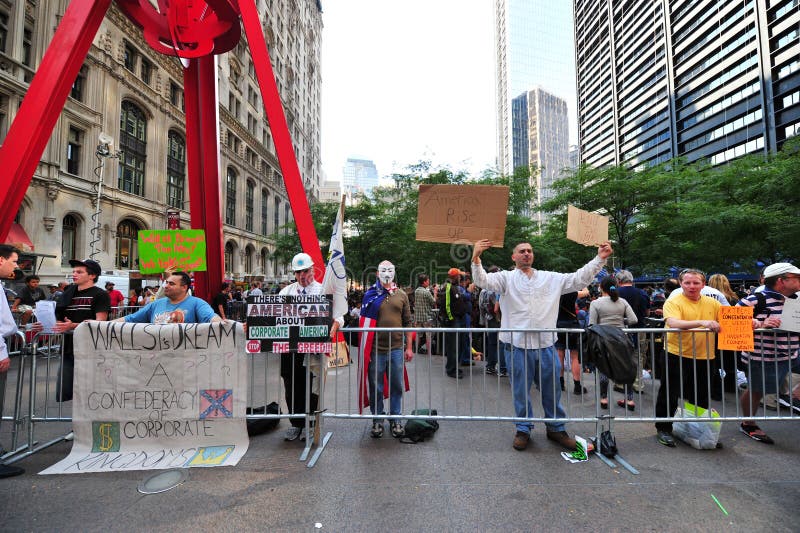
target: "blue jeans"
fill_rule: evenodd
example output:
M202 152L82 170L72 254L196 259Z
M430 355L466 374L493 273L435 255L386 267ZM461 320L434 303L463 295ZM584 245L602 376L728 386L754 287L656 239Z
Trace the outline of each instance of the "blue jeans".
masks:
M566 414L560 403L561 391L558 379L561 369L561 363L554 346L538 349L523 349L505 343L507 361L510 367L510 374L513 400L516 417L525 418L534 416L530 395L530 388L534 382L539 389L545 418L566 418ZM533 426L532 422L516 422L517 431L528 433L532 430ZM564 423L546 423L548 432L563 431L565 427Z
M373 354L368 367L368 376L370 411L374 415L384 415L384 375L388 372L387 380L389 385L389 415L402 414L402 398L404 385L403 372L404 364L402 348L391 349L389 354L383 353ZM374 422L382 422L383 418L375 418Z

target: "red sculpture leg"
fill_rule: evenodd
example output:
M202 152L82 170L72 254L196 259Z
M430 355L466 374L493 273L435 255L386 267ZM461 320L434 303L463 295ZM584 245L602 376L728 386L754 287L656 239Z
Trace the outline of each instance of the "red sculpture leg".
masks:
M84 61L98 29L110 5L111 0L71 0L26 94L17 114L0 149L0 167L3 171L3 177L0 181L0 205L6 206L0 220L0 242L4 242L36 168L63 107L72 85Z
M260 19L253 0L240 0L239 5L245 32L253 60L262 96L267 117L270 123L276 151L303 251L311 255L315 265L315 278L321 282L324 275L325 265L312 219L310 209L292 144L291 136L289 131L261 27Z
M187 152L187 169L189 184L191 227L197 229L205 229L207 271L195 273L194 295L207 300L215 295L224 276L224 254L221 191L219 168L219 151L217 130L218 112L216 92L217 82L214 56L207 56L189 60L189 67L184 70L184 91L186 114Z

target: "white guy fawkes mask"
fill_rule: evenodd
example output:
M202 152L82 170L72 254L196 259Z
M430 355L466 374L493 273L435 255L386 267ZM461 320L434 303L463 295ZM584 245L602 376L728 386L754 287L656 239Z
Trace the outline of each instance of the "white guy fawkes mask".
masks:
M378 277L381 283L386 286L392 283L395 277L395 268L393 264L387 261L383 261L378 267Z

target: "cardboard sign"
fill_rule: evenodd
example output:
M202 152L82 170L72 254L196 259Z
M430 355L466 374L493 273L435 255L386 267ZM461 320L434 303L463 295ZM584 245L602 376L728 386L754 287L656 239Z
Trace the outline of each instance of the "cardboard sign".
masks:
M204 230L140 230L138 234L139 270L142 274L160 273L170 267L178 271L194 272L206 270L206 243Z
M334 351L329 358L327 358L329 367L339 367L348 366L350 363L348 344L343 340L337 342L334 346Z
M782 312L780 329L785 331L800 332L800 298L787 298L784 299Z
M416 240L421 241L452 243L466 242L471 243L483 239L490 239L495 247L502 247L508 208L509 186L461 185L420 185L418 211Z
M332 296L326 295L300 295L294 296L265 295L247 297L247 341L246 349L248 353L268 352L277 353L331 353L332 349L330 337Z
M140 324L90 321L80 324L74 333L75 379L72 426L75 436L71 452L65 459L45 470L42 474L104 472L236 465L247 450L249 442L246 426L247 378L247 357L243 349L244 337L241 325L234 322L220 322L207 324Z
M599 245L608 240L608 231L609 219L608 217L582 210L569 204L568 210L567 239L577 242L586 246L590 246Z
M718 334L718 348L725 350L750 351L754 350L753 320L753 308L745 306L738 307L734 306L721 306L719 316L720 331Z

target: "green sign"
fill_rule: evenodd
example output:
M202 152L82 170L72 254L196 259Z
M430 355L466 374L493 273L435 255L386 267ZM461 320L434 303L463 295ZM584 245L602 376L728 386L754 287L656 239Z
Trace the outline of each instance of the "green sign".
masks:
M138 234L139 269L142 274L159 273L171 267L178 271L194 272L206 270L206 243L204 230L140 230Z

